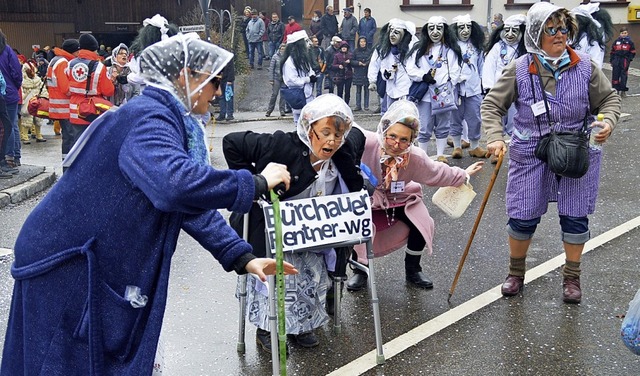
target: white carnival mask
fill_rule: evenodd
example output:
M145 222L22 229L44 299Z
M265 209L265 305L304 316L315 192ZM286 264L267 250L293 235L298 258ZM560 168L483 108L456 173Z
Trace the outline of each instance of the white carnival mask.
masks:
M520 27L516 25L505 25L500 35L501 38L510 45L513 45L519 43L521 36Z
M444 32L444 24L439 23L437 24L428 24L427 29L428 27L428 35L432 42L436 43L440 42L443 36Z
M389 28L389 40L392 45L397 46L402 40L404 36L405 32L406 31L402 28L391 26Z
M469 23L461 23L457 24L457 28L458 36L460 40L465 42L470 38L472 29L472 25L469 21Z

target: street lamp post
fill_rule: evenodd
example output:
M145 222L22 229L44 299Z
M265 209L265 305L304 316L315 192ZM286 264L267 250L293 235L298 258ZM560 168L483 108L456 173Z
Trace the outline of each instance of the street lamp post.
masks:
M205 27L206 38L208 42L211 42L210 29L209 5L211 0L199 0L199 3L203 12Z

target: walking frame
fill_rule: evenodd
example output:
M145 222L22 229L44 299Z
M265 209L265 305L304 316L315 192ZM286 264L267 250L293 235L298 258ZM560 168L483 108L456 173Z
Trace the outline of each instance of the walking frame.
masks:
M385 360L382 345L381 324L379 312L379 302L377 294L373 261L374 257L372 243L372 237L359 237L352 240L312 247L306 247L295 250L295 252L304 252L330 248L349 247L359 244L366 244L367 256L369 263L368 267L349 258L348 263L368 274L368 282L374 321L374 327L376 342L376 364L384 364ZM273 375L280 375L280 367L278 347L278 338L276 306L275 276L271 275L268 279L269 291L269 311L270 330L272 349L271 353L272 357ZM237 348L238 353L244 354L246 349L245 342L246 291L247 281L247 275L241 275L238 282L239 314L238 320L239 324ZM334 334L341 334L341 302L343 286L347 275L342 276L334 276L332 280L335 286L334 303ZM243 226L243 238L248 242L249 224L249 213L244 215ZM268 257L273 257L269 244L266 245Z

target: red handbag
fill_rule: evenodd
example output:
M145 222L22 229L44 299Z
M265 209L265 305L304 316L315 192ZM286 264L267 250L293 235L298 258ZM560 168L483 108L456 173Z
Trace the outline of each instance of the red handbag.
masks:
M42 91L46 83L46 80L41 87L39 93L35 96L30 99L27 106L27 111L30 115L35 117L49 119L49 98L41 96Z
M109 110L113 105L111 102L99 96L88 96L92 74L94 73L95 67L98 63L97 61L91 61L89 65L89 71L87 79L86 92L85 96L78 105L78 116L87 121L91 122L103 113Z

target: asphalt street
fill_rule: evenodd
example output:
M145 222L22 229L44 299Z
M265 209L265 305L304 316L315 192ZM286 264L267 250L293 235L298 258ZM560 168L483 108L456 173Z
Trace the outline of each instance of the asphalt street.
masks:
M493 171L490 164L470 181L478 195L460 219L450 219L430 202L436 188L424 187L424 197L436 225L433 255L422 259L423 271L434 280L434 290L420 290L405 284L402 250L375 260L386 363L376 365L372 312L368 292L344 293L341 334L334 334L331 321L317 332L321 344L315 349L304 349L292 344L287 362L288 375L320 375L638 375L640 359L627 350L620 339L620 325L629 303L639 288L638 247L640 240L639 194L640 172L637 161L640 109L640 79L633 75L630 81L631 95L623 99L623 112L628 113L605 146L600 191L596 213L590 217L592 240L587 244L582 264L583 301L578 305L563 304L559 267L564 263L556 206L551 204L534 238L527 260L527 278L524 293L512 298L501 298L499 288L507 273L508 254L504 197L506 174L506 161L491 194L454 294L448 302L448 292ZM223 271L211 256L187 235L182 234L174 257L167 309L161 338L164 350L164 375L267 375L271 373L271 358L255 346L255 328L248 324L246 331L246 353L240 354L236 351L238 335L238 305L235 297L236 277ZM245 98L238 104L237 121L219 123L209 129L214 168L226 168L221 152L221 137L233 131L273 132L278 129L293 130L292 118L265 118L267 88L254 84L267 81L266 71L254 71L250 77L238 80L236 91ZM0 347L3 343L13 281L10 275L11 249L25 218L42 197L45 192L0 209L0 246L6 253L0 260ZM59 173L60 141L48 126L44 128L49 142L23 146L23 163ZM356 121L365 128L374 130L379 117L374 114L356 113ZM466 157L451 163L464 168L477 159Z

